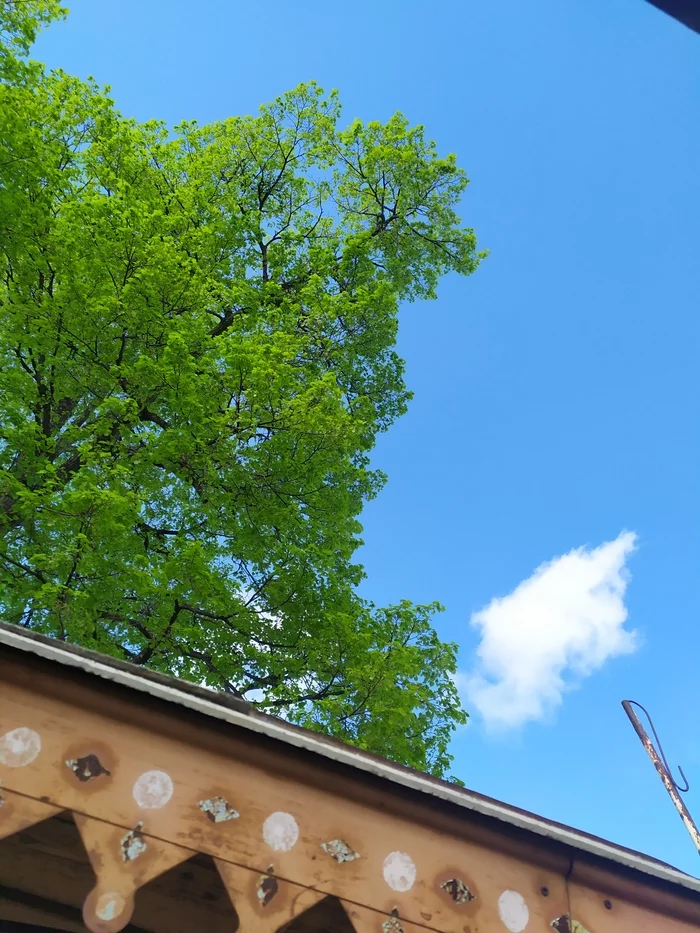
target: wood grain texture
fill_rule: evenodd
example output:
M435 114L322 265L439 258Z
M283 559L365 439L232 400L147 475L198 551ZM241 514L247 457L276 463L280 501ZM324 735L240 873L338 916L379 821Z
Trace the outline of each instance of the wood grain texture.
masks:
M498 899L504 890L517 890L527 901L531 916L529 933L548 933L548 907L557 900L565 907L565 887L562 875L412 821L410 810L401 815L372 808L336 793L332 785L322 789L285 774L283 756L277 771L246 760L243 747L234 756L206 747L196 747L172 735L154 733L127 720L106 718L98 701L80 708L54 696L50 699L27 688L0 684L0 724L3 729L29 728L41 736L41 754L26 767L9 769L2 775L8 789L36 799L42 797L98 824L114 827L103 831L113 858L126 834L138 827L148 851L166 844L194 853L201 852L261 875L274 863L276 877L298 886L372 908L390 918L396 909L407 922L462 933L466 918L480 916L498 921ZM202 805L216 798L226 801L240 815L218 823ZM446 886L455 879L463 881L475 895L468 904L455 903ZM323 846L341 840L360 857L340 862ZM88 780L75 764L92 758L100 764ZM546 884L551 893L545 910L539 891ZM106 925L96 933L113 933L114 926ZM128 895L115 881L115 894ZM138 783L147 787L139 802Z
M622 869L607 872L594 862L578 864L576 851L462 812L342 766L174 707L63 671L37 678L31 666L9 665L0 657L0 752L4 735L30 736L26 749L16 740L0 765L3 794L0 825L0 884L15 894L5 897L8 911L44 916L55 903L57 919L72 933L76 910L85 905L85 919L92 933L186 933L203 925L212 933L296 931L318 933L318 924L377 933L521 933L646 933L652 929L672 933L700 930L700 899Z
M667 916L661 911L654 910L653 903L642 905L633 903L620 897L610 898L600 891L572 882L569 887L571 918L580 924L581 929L578 933L597 933L597 931L610 931L616 933L695 933L700 928L698 924ZM576 932L572 924L572 933Z

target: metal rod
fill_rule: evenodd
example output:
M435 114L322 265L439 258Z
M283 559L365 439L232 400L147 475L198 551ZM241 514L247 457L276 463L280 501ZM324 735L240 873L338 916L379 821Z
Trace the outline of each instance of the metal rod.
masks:
M680 793L688 789L688 783L682 769L678 768L687 787L681 788L674 779L670 772L659 739L648 712L639 704L634 701L624 700L622 705L666 789L698 852L700 855L700 832L682 799ZM638 706L646 715L659 747L658 751L648 735L635 711L632 706Z

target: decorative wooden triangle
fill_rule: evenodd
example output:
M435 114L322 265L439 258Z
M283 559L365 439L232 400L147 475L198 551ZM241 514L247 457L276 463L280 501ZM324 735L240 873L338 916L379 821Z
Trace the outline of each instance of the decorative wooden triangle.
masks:
M86 899L83 910L85 924L92 933L118 933L130 920L134 907L134 892L165 871L191 858L194 854L191 850L144 835L142 823L128 831L116 826L75 813L74 817L98 882Z
M354 928L357 933L425 933L425 929L400 918L398 908L388 915L348 901L340 900L341 904Z
M63 812L61 808L48 803L7 790L0 787L0 839L3 839Z
M214 860L239 918L239 933L274 933L326 897L324 893L277 878L274 873L274 866L270 865L266 873L258 873L219 859Z

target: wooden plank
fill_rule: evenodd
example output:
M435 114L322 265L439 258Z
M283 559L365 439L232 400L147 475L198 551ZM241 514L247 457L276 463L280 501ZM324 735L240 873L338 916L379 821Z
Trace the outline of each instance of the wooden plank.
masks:
M355 933L354 927L350 921L347 912L336 898L328 897L307 910L293 921L279 933Z
M68 910L53 902L29 895L22 891L16 891L0 885L0 930L4 929L3 922L8 921L13 923L34 924L64 933L86 933L80 909Z
M207 933L232 933L236 928L236 915L227 892L215 867L212 859L206 856L195 856L194 858L160 875L136 892L134 913L130 925L159 933L190 933L201 930Z
M277 878L274 872L274 865L270 865L265 873L260 874L216 859L217 867L239 918L241 932L274 933L284 927L323 899L324 895L317 891L301 887Z
M94 887L84 901L83 914L85 924L92 933L117 933L125 927L134 912L134 893L151 880L192 857L192 851L161 840L145 836L141 831L141 822L126 832L120 827L76 813L75 821L97 879Z
M77 829L71 818L63 814L0 842L0 918L24 923L49 921L58 929L86 933L81 911L84 901L95 884L95 875ZM135 910L126 932L149 931L155 933L189 933L203 924L209 933L230 933L235 927L236 917L229 896L211 859L204 856L197 856L160 875L137 891Z
M0 789L0 840L19 832L54 816L60 812L61 808L39 800Z
M700 898L691 895L681 898L677 893L662 885L641 885L627 873L614 874L586 859L578 858L573 861L568 883L590 891L598 891L598 902L622 903L635 904L650 911L653 917L660 915L680 920L690 924L693 929L700 929Z
M0 844L0 885L78 910L82 907L85 898L95 883L95 876L90 866L75 826L50 820L3 840ZM60 849L65 845L65 856Z
M417 796L415 792L396 783L388 793L386 783L370 773L354 771L328 758L321 758L293 745L281 744L261 734L239 729L212 717L205 717L185 707L171 706L149 697L131 693L106 681L83 680L81 675L29 656L9 665L0 655L0 685L6 682L8 691L14 686L45 697L44 707L49 709L58 697L72 708L98 710L103 718L131 725L152 734L173 738L186 745L196 754L201 749L235 760L244 759L265 773L274 773L287 780L325 791L332 785L337 797L358 803L363 807L404 818L409 807L412 824L429 826L450 835L455 834L455 807L429 794ZM564 873L568 870L570 855L560 845L537 837L505 822L501 823L462 810L459 814L459 836L496 851ZM39 662L40 673L33 668Z
M106 684L96 690L63 676L35 678L30 667L8 666L0 658L0 749L11 747L12 757L0 755L0 777L15 808L15 828L32 817L33 806L71 810L102 842L86 840L99 874L121 850L126 834L133 833L132 844L167 854L155 861L163 874L151 882L147 871L129 887L121 895L141 886L132 923L146 930L185 933L203 922L195 886L176 909L180 872L196 861L166 871L170 851L178 861L196 851L218 860L241 915L241 928L272 924L258 902L261 878L274 876L279 890L295 891L305 903L332 897L354 907L357 923L367 930L379 923L378 933L408 933L412 927L449 933L503 933L503 929L531 933L628 933L656 929L676 933L700 928L698 897L682 896L660 883L632 881L605 907L607 881L619 886L626 871L587 877L564 846L521 842L512 829L486 828L478 816L453 819L453 809L435 802L416 800L398 787L389 792L366 775L358 776L304 754L179 710L172 716L163 705L138 703ZM57 838L16 858L29 894L40 872L67 883L49 883L48 897L73 897L70 880L56 865L63 842ZM215 908L205 910L208 928L231 930L233 912L221 882ZM566 878L588 893L570 904ZM74 858L74 869L83 878L86 866L94 884L87 859ZM610 923L622 915L625 927Z
M355 933L422 933L424 928L414 925L401 918L396 910L393 915L388 917L369 908L349 902L341 902ZM469 929L471 933L471 928L465 925L464 930Z
M648 905L636 904L618 897L610 898L603 892L573 882L569 884L570 907L570 917L569 930L562 926L561 933L697 933L700 925L664 915Z
M391 919L394 910L409 923L461 933L466 922L499 922L499 900L510 891L522 898L530 918L528 933L547 933L551 910L565 911L564 858L559 872L498 852L464 838L414 822L412 810L394 813L340 795L332 785L321 788L286 774L284 756L279 756L276 770L250 761L243 744L213 747L208 744L193 745L175 736L158 734L125 718L105 718L98 697L80 707L23 688L0 683L0 729L24 728L40 738L41 752L31 763L2 774L8 788L36 797L46 796L54 804L119 827L122 835L140 824L145 839L157 839L265 874L272 860L278 879L369 907ZM470 891L469 899L453 894L462 887Z

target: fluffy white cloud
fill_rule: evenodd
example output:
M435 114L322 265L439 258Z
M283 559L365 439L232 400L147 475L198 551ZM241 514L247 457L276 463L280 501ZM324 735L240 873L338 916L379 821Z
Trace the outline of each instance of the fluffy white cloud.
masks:
M481 713L488 727L496 729L518 728L527 722L540 719L561 703L563 694L612 658L636 650L636 633L625 628L627 614L624 599L629 576L625 563L635 548L636 534L624 531L617 538L594 549L578 548L542 565L507 596L494 599L484 608L472 615L471 625L481 631L475 667L458 678L470 705Z

